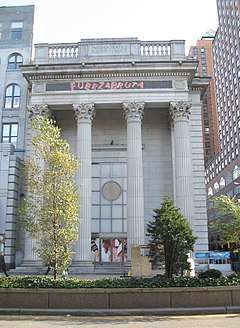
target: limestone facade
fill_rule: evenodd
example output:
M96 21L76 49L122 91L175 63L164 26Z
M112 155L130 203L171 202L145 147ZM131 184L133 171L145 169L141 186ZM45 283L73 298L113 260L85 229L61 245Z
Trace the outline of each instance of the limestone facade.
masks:
M196 61L185 56L184 41L142 42L135 38L124 39L99 39L83 40L75 44L36 44L34 61L30 64L22 66L22 72L30 88L29 108L49 110L61 129L62 137L68 141L72 152L80 157L80 167L75 179L80 190L81 207L80 212L79 239L75 246L72 267L81 272L92 272L91 240L96 240L98 248L97 262L123 263L131 259L131 245L143 245L147 243L146 228L153 215L153 209L161 206L164 195L169 195L181 210L198 238L195 247L195 251L208 251L208 241L202 136L200 99L203 92L208 84L208 79L194 77L197 65ZM33 266L38 263L30 251L30 240L26 238L25 243L26 247L19 248L23 258L27 256ZM28 129L27 137L32 134ZM26 153L30 143L28 139Z

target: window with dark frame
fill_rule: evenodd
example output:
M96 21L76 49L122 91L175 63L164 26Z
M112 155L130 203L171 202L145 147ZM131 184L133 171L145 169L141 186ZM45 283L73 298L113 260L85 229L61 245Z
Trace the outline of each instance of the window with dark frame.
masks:
M19 65L23 63L23 58L20 54L16 53L12 55L11 55L8 61L8 69L19 69Z
M21 40L22 38L23 26L23 22L12 22L11 27L11 40Z
M4 123L2 126L2 142L5 143L11 143L15 145L15 146L17 145L18 129L18 123Z
M11 84L6 88L5 97L4 108L8 109L15 108L19 108L20 102L20 89L19 85L15 84Z

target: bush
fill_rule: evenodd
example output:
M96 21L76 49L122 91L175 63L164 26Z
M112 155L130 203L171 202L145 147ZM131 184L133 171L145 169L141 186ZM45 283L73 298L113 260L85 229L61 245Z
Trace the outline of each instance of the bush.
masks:
M0 288L20 288L37 289L41 288L66 289L93 288L159 288L182 287L195 287L218 286L240 286L240 277L229 277L223 276L219 278L209 278L202 279L195 277L181 277L167 278L163 276L152 278L147 278L129 277L128 279L124 278L105 278L93 280L83 280L71 278L67 279L54 279L50 277L28 276L8 277L0 276Z
M198 277L201 278L205 279L208 278L220 278L222 276L222 272L219 270L214 269L210 269L208 270L207 270L203 272L199 273Z

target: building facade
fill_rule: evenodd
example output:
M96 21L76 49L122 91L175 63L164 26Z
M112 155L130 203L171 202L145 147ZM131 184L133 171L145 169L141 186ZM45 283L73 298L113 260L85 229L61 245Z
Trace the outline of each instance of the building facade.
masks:
M208 251L206 204L200 99L209 82L208 78L195 77L197 61L186 57L184 41L142 42L135 38L123 39L87 39L75 44L36 44L35 57L32 64L22 66L22 71L31 89L28 113L30 119L36 115L53 115L58 125L61 129L62 137L69 142L72 152L80 157L80 168L76 178L80 193L81 208L80 213L79 239L75 247L71 269L80 272L92 272L91 241L95 241L99 250L99 254L96 261L102 264L109 262L125 264L131 257L131 245L143 245L147 243L146 230L147 224L153 217L153 209L160 207L165 194L173 198L198 238L194 251ZM34 243L30 238L25 238L22 267L38 265L38 259L32 250ZM27 144L30 143L31 131L27 131Z
M93 272L93 262L91 246L98 249L98 256L94 260L103 266L109 262L113 265L129 263L131 259L131 245L145 245L148 241L146 234L147 223L153 218L153 209L161 207L164 195L173 198L198 238L194 250L203 252L208 250L208 238L201 112L201 100L210 79L195 76L198 63L194 58L186 57L184 41L170 41L142 42L136 38L110 39L87 39L74 44L36 44L34 58L30 60L34 6L1 8L0 24L1 28L1 77L1 92L0 197L1 247L5 249L7 265L20 271L36 272L43 266L34 251L35 242L19 228L16 214L22 198L27 192L21 177L21 163L30 150L32 132L29 126L30 120L38 114L54 118L61 129L62 137L68 141L72 152L80 157L80 167L76 175L76 182L79 188L81 205L80 212L79 239L75 246L70 272Z
M239 56L240 52L240 20L239 15L240 5L239 1L221 1L217 0L217 5L219 25L213 44L214 77L216 90L216 98L218 118L218 130L220 146L220 150L218 154L210 163L206 169L206 182L208 198L208 214L209 220L213 220L216 214L213 208L212 197L222 194L236 197L240 192L239 184L240 170L239 149L240 127L240 111L239 107L240 99L240 60ZM210 240L210 248L213 249L217 248L217 242L218 236L211 234L209 238Z
M212 53L212 45L215 35L214 31L209 30L201 39L197 41L196 45L190 48L190 55L198 60L198 67L197 71L196 76L211 77L210 83L203 97L202 102L202 115L203 137L204 151L205 167L219 152L218 122L216 106L216 96L214 78L213 64Z
M16 213L20 195L20 170L21 162L24 156L25 147L26 111L28 96L28 84L21 73L20 64L27 64L30 62L32 47L33 26L34 14L34 6L16 6L14 7L0 7L0 133L1 137L0 144L0 248L5 251L6 257L6 261L10 267L14 267L18 259L17 248L19 247L17 235L18 231Z

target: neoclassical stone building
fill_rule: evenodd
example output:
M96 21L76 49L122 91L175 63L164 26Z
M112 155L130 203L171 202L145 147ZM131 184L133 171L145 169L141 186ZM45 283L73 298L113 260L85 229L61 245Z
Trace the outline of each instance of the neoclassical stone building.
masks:
M32 63L22 66L22 72L29 85L30 91L28 110L28 116L41 115L52 115L61 129L62 137L69 142L72 152L79 156L81 164L76 177L76 182L80 189L81 208L80 213L79 239L76 245L71 269L80 272L92 272L92 261L91 242L95 241L98 251L94 256L97 263L123 264L130 259L130 249L132 244L147 244L146 229L147 222L152 219L154 209L160 207L165 194L173 198L191 226L197 238L195 251L208 251L208 241L202 136L201 107L201 96L208 83L208 79L195 77L197 62L192 58L186 57L184 41L142 42L135 38L123 39L87 39L75 44L36 44L35 49L35 57ZM20 240L18 251L22 256L21 267L32 267L40 264L32 250L34 241L18 232ZM30 144L31 132L28 128L26 140L26 151Z

